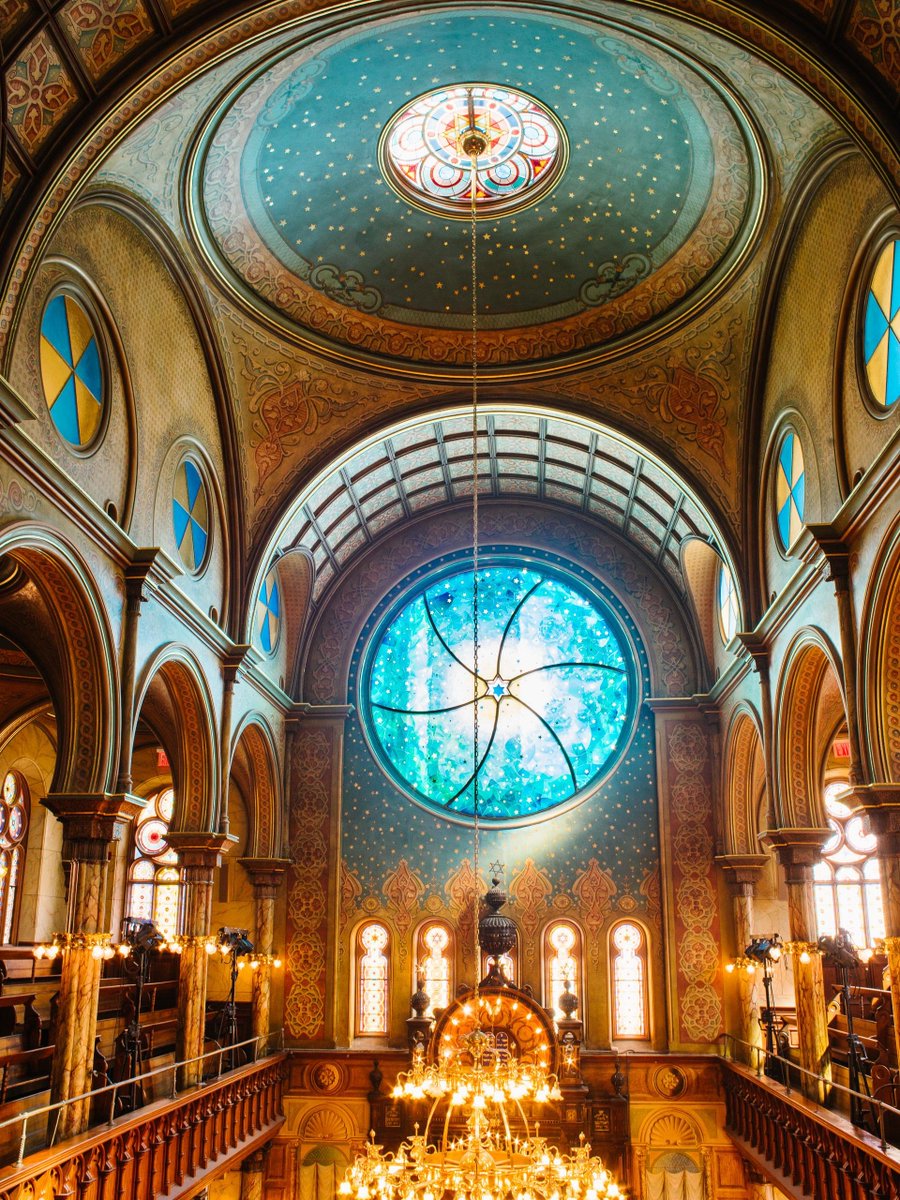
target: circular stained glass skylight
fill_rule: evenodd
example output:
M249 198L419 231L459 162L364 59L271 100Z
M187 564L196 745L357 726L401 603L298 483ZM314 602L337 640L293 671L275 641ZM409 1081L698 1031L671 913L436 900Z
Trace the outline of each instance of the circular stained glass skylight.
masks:
M393 779L413 798L455 819L471 818L474 810L474 779L477 772L479 816L487 822L517 822L538 817L585 794L614 765L627 739L634 707L634 658L613 615L593 594L570 578L538 568L499 564L479 569L479 646L477 678L474 669L473 572L470 568L436 581L412 597L388 620L372 643L364 676L362 708L370 743ZM478 696L479 739L477 767L474 750L475 691Z
M476 203L478 210L508 211L536 201L557 180L566 160L566 137L552 113L535 99L517 91L486 85L465 85L428 92L399 111L386 125L380 144L380 160L385 175L398 192L418 206L447 215L467 216L472 209L472 162L461 146L463 130L474 128L482 134L487 145L476 161Z

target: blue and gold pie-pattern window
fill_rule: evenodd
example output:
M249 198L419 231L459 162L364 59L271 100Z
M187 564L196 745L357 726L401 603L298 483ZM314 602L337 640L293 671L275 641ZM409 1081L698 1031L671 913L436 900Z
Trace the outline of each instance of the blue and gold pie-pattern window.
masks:
M205 563L210 541L211 506L209 500L209 491L203 474L197 462L192 457L186 457L180 463L175 474L172 504L174 535L179 555L187 570L193 573L198 572Z
M781 545L784 550L788 549L800 534L805 520L806 484L806 474L801 444L795 432L790 430L784 437L777 457L775 487L776 525Z
M277 647L281 627L282 599L277 565L273 565L266 575L260 588L256 601L254 621L254 631L256 643L266 655L271 655Z
M104 388L103 369L96 332L89 316L77 299L67 293L57 293L46 305L41 323L40 340L40 365L43 390L52 420L61 437L75 449L86 450L98 435L101 426L104 404Z
M363 676L362 708L370 744L390 775L410 797L450 817L465 820L473 815L477 777L479 817L488 822L517 822L540 816L582 794L607 773L625 747L634 707L635 673L633 654L614 616L592 592L569 577L540 567L498 564L478 569L479 647L476 673L473 631L474 573L471 568L441 578L417 593L387 620L371 643ZM474 731L476 703L479 727L477 761Z
M739 622L739 603L737 591L732 573L726 564L720 561L718 572L717 593L719 628L723 643L727 645L734 637L737 631Z
M872 397L881 408L890 409L900 398L900 238L884 248L875 265L865 304L863 336L863 353L867 378Z

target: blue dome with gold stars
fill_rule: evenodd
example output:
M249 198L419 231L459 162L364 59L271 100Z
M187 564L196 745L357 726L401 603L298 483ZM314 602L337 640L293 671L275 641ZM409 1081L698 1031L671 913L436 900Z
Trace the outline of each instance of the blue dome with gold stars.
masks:
M533 103L532 135L554 141L554 155L500 163L499 181L517 178L515 202L500 213L478 198L479 322L482 358L487 367L613 344L685 303L732 261L754 207L752 154L738 110L696 67L653 42L599 22L536 12L511 18L496 9L461 7L382 21L291 49L239 86L210 125L195 175L201 239L237 292L268 305L301 332L346 344L358 352L466 365L471 314L471 266L465 231L452 211L429 211L406 183L383 137L401 120L411 143L427 146L437 100L468 90L495 100L498 131L504 102L514 126L524 105ZM547 166L550 185L528 190ZM438 153L438 165L454 187L454 174ZM511 141L505 126L495 141Z

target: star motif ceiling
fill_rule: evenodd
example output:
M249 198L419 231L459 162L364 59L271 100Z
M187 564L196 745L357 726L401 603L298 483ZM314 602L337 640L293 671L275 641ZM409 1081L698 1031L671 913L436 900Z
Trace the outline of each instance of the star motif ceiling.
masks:
M392 190L378 157L382 130L418 96L469 82L519 89L545 106L565 132L569 159L551 189L514 213L486 216L479 229L479 305L483 363L489 366L588 350L617 341L684 304L728 265L748 226L754 202L753 161L735 103L718 93L699 71L651 41L601 23L535 14L509 19L493 9L440 11L373 24L290 50L235 88L211 121L194 169L196 235L224 278L247 303L265 302L297 331L340 343L358 353L467 364L471 282L465 231L453 218L423 211Z

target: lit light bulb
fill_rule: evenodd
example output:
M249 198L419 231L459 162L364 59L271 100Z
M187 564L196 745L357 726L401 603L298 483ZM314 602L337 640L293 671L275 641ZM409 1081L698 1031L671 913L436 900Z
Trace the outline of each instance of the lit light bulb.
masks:
M734 972L735 968L735 962L728 962L725 967L726 972L730 974Z
M801 953L799 957L799 963L807 964L811 961L811 957L808 951L804 949Z

